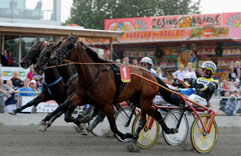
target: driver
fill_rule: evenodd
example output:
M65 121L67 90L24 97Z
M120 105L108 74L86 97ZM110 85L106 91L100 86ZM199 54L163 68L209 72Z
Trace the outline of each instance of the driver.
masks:
M211 98L214 92L218 87L218 82L211 77L216 73L217 68L215 64L211 61L206 61L201 65L202 73L202 77L200 77L190 82L190 88L195 88L195 90L194 94L190 95L188 99L189 99L200 104L204 106L208 106L209 101Z
M147 57L143 57L140 62L140 65L151 72L153 74L151 75L157 76L157 75L156 71L152 68L153 64L153 62L151 58Z

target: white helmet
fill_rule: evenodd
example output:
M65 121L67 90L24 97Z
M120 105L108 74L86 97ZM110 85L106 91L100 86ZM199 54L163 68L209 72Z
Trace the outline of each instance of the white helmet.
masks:
M204 64L200 65L202 66L200 67L211 71L212 75L214 75L216 73L217 67L218 66L214 65L216 64L211 61L206 61L202 63Z
M183 78L186 79L191 79L192 77L192 73L191 72L187 72L185 73Z
M143 57L140 62L141 63L146 63L152 65L153 65L153 62L151 58L147 57Z

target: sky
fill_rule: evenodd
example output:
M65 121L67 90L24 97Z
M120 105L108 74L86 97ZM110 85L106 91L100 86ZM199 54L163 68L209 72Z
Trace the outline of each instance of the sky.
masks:
M200 4L201 9L200 9L202 14L215 13L235 12L241 12L241 0L201 0L201 6ZM62 10L61 21L64 22L69 17L70 13L70 9L72 4L72 0L62 0Z

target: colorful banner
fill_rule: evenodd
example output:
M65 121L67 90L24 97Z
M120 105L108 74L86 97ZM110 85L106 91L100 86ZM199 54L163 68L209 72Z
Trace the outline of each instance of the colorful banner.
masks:
M184 28L214 26L224 26L226 25L241 28L241 12L236 12L238 13L228 13L206 14L202 14L186 15L166 16L148 17L132 18L110 19L106 19L105 22L105 30L122 31L141 30L156 29L177 28Z
M14 71L18 71L19 72L18 75L21 80L24 80L26 78L27 74L29 71L29 69L25 69L18 67L0 67L0 75L2 76L3 80L9 80L13 77L13 73Z
M134 31L128 31L124 32L123 36L118 38L118 42L125 43L149 42L158 41L173 41L184 40L189 41L187 40L207 39L218 39L223 38L225 39L230 38L230 27L228 26L225 26L221 27L214 27L194 28L171 29L159 30L154 30Z

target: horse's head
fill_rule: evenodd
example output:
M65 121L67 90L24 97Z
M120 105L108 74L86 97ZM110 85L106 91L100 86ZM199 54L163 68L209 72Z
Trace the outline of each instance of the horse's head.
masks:
M61 45L59 49L58 50L58 55L57 53L59 61L58 63L62 64L64 60L64 58L65 60L67 56L68 57L71 52L75 50L73 49L75 49L77 45L77 41L79 37L80 36L68 36L67 38L63 40Z
M44 49L45 43L43 42L38 42L36 43L30 48L25 56L21 61L20 63L21 67L26 69L33 64L35 64L37 61L41 51L42 50Z
M42 74L45 69L46 71L46 67L50 60L51 56L59 46L62 43L60 42L57 44L52 43L47 45L41 52L39 56L39 58L35 65L34 66L35 71L39 74Z

